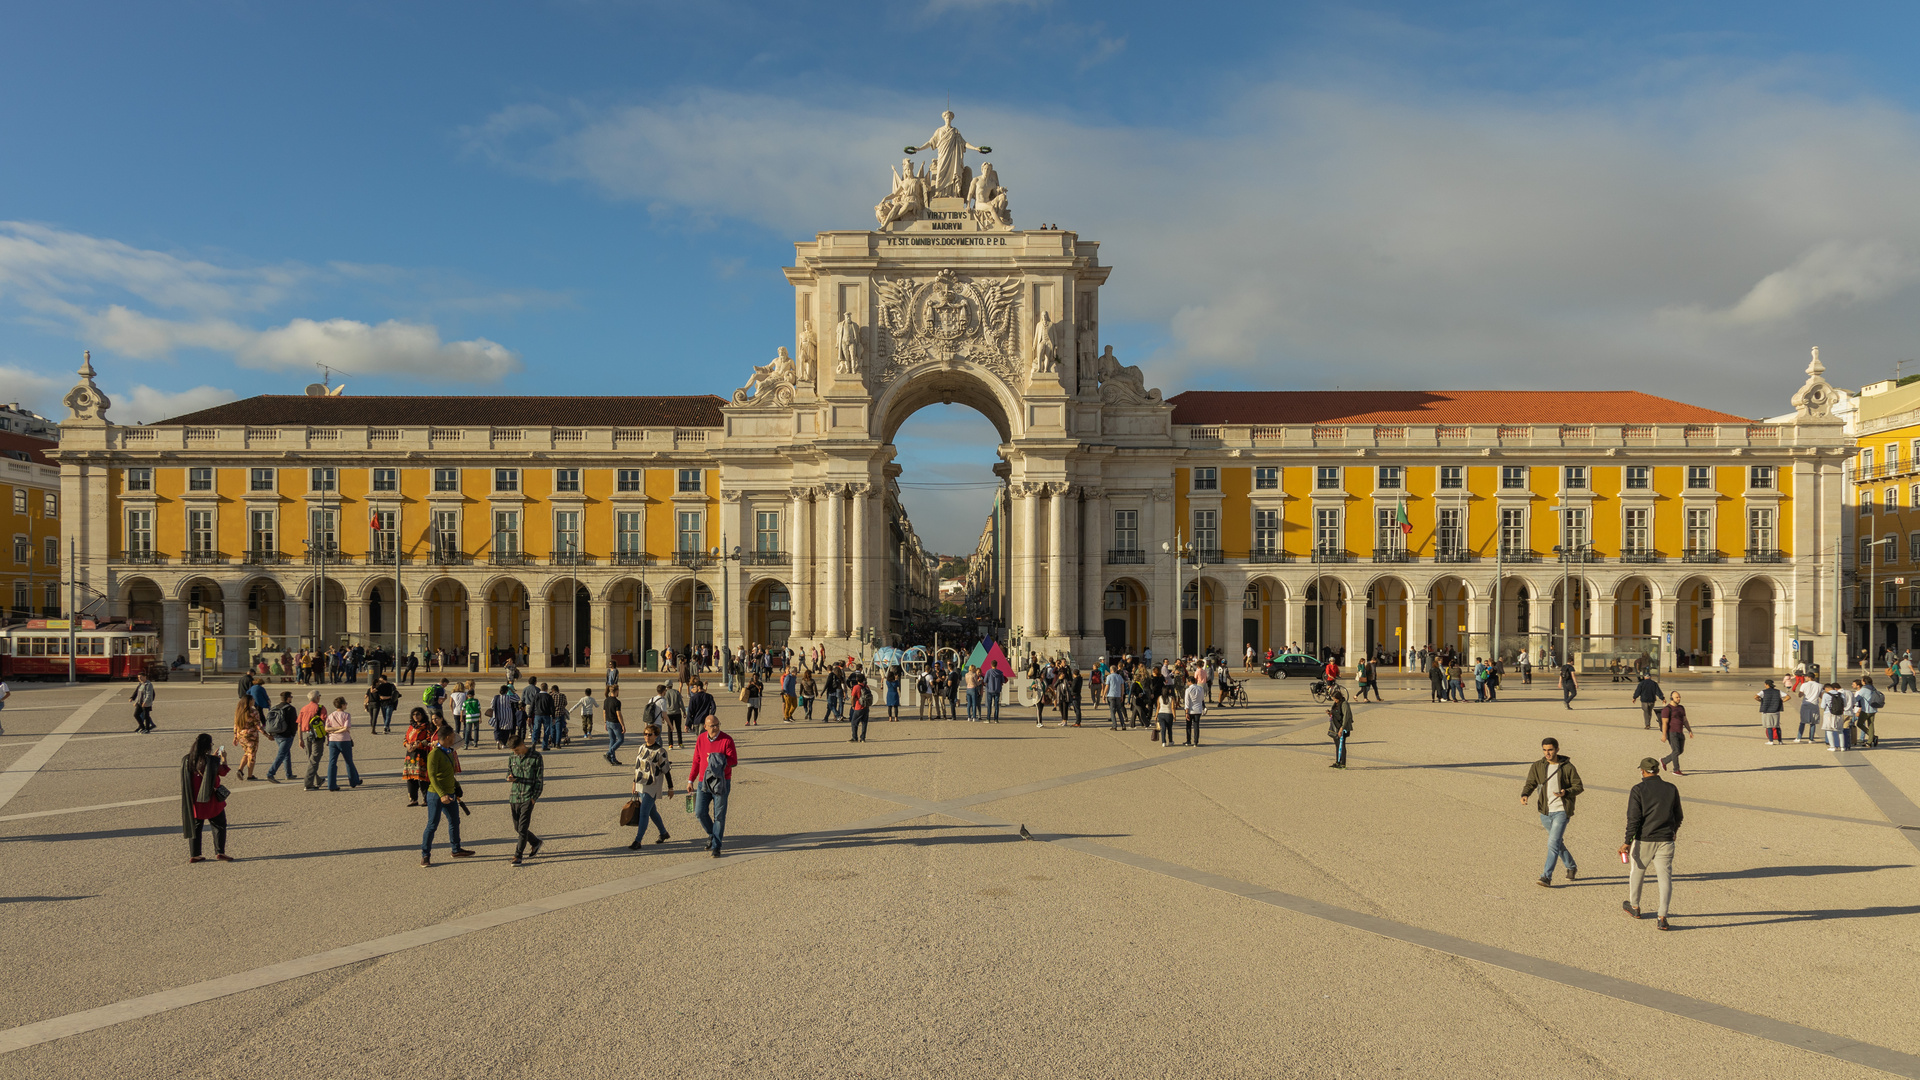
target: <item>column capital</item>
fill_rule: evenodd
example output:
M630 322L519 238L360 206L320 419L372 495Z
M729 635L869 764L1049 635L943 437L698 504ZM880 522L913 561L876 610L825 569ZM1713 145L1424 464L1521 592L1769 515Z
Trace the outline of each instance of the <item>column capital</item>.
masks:
M839 499L845 492L847 485L840 483L829 482L820 485L820 489L828 498Z
M874 485L867 483L850 483L843 486L847 495L856 498L870 495L874 489Z
M799 501L811 501L816 493L816 489L808 486L794 486L787 489L789 498Z
M1152 491L1152 498L1154 502L1159 503L1171 502L1173 498L1173 491L1162 488L1157 488Z
M1063 497L1070 493L1074 487L1070 482L1056 481L1041 485L1048 493L1056 497Z
M1079 485L1078 491L1084 500L1093 501L1104 498L1107 493L1105 488L1099 485Z
M721 500L726 503L739 503L744 495L741 491L733 489L723 489L720 494Z

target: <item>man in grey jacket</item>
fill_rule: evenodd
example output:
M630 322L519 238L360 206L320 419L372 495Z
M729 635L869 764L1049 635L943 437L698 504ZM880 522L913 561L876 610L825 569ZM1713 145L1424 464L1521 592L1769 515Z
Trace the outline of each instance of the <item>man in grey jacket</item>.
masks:
M1638 763L1642 781L1629 791L1625 839L1619 850L1622 855L1631 855L1628 898L1621 907L1633 919L1641 919L1640 899L1647 866L1651 863L1658 877L1659 897L1657 928L1663 931L1670 929L1667 918L1672 894L1672 868L1677 831L1683 821L1683 810L1677 788L1659 777L1660 762L1648 756Z

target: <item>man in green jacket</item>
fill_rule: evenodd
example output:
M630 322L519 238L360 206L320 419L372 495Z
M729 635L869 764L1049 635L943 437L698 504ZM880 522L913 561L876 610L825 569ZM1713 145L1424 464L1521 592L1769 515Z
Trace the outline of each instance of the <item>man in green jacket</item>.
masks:
M428 816L422 839L422 867L431 867L431 849L441 817L446 817L452 858L470 857L475 853L462 847L460 840L459 787L456 777L451 749L456 733L450 724L442 722L438 727L435 745L429 750L426 760L429 795L426 801Z
M515 736L507 763L510 779L509 806L517 839L511 865L521 865L523 853L528 857L537 856L543 841L531 832L530 824L535 802L542 796L544 784L544 757L520 736Z
M1557 862L1564 861L1567 881L1577 880L1577 863L1562 841L1578 797L1584 788L1576 768L1570 760L1560 755L1557 739L1548 736L1541 742L1542 758L1532 763L1521 794L1523 804L1538 791L1535 801L1541 824L1548 831L1548 850L1544 871L1536 883L1543 887L1552 887L1552 876Z

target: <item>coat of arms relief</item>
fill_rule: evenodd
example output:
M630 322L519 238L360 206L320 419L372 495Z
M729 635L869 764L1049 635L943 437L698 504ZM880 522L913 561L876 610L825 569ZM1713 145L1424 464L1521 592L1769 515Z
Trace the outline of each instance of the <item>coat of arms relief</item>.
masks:
M1021 382L1018 313L1021 282L1018 276L995 280L964 276L948 269L930 278L900 276L874 279L877 307L872 392L876 393L908 370L926 363L968 363L987 368L1012 385Z

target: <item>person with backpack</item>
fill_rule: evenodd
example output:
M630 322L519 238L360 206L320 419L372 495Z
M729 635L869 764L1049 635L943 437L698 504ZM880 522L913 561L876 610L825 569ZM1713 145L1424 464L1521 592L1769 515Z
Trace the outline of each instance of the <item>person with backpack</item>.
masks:
M670 680L660 687L657 697L665 714L665 725L662 735L671 746L679 747L684 746L685 714L688 696Z
M1828 683L1823 687L1821 702L1821 730L1830 751L1838 752L1846 749L1846 732L1848 720L1847 698L1838 683Z
M1650 730L1653 726L1655 708L1665 700L1665 694L1650 673L1644 671L1640 676L1630 700L1641 707L1643 718L1643 728Z
M558 724L554 722L554 700L544 685L530 680L528 692L522 692L528 714L532 735L527 741L542 751L550 750L559 744Z
M325 710L320 703L321 691L314 689L308 691L308 702L301 707L297 719L301 743L308 755L308 763L304 781L306 790L311 791L319 788L319 771L326 743L325 720Z
M298 730L298 711L292 703L292 694L288 691L281 691L279 703L269 709L264 725L265 734L276 742L277 750L276 755L270 765L267 780L272 783L280 783L275 774L284 763L288 780L292 779L293 770L292 755L293 743Z
M1781 691L1775 687L1773 679L1766 679L1762 690L1754 696L1757 700L1768 746L1778 745L1782 742L1781 731L1781 716L1784 710L1784 700Z
M1680 758L1684 750L1687 735L1692 734L1684 706L1680 702L1680 695L1676 692L1669 695L1668 704L1660 710L1663 735L1670 747L1670 754L1659 760L1669 766L1671 772L1678 777L1686 774L1680 770Z
M657 845L670 839L657 805L662 796L671 798L674 790L670 761L666 746L661 743L659 724L650 721L643 726L643 742L637 755L633 792L640 804L637 815L637 832L628 849L637 851L642 845L650 821L658 830Z
M690 786L695 793L696 817L707 834L707 848L712 858L721 858L731 774L738 761L737 748L733 739L722 731L717 715L710 711L704 714L702 732L696 739L689 779ZM698 689L701 685L697 680L693 685ZM707 696L701 691L695 696Z
M1853 726L1853 744L1855 748L1870 748L1878 745L1875 725L1878 711L1885 706L1884 694L1875 687L1872 677L1868 676L1856 681L1850 709Z
M1342 690L1335 686L1332 691L1332 700L1327 712L1329 719L1328 736L1335 744L1335 757L1329 768L1346 769L1346 747L1353 728L1353 711Z
M510 785L508 802L516 838L516 844L510 865L521 866L523 853L528 857L537 856L544 842L531 831L531 817L534 807L544 790L544 763L542 755L520 739L511 745L507 762Z
M740 695L740 699L746 706L745 726L756 726L763 698L763 685L759 676L757 672L749 674Z
M604 699L605 724L608 746L605 756L609 764L617 767L621 764L617 758L617 752L626 740L626 731L622 714L623 705L619 696L619 687L615 685L609 688Z
M132 704L137 733L149 733L157 729L152 720L152 709L156 695L156 688L147 673L143 671L138 674L136 684L128 698Z
M849 702L849 710L850 742L860 742L866 739L870 713L872 692L864 676L856 673L852 678L848 694Z
M443 678L437 683L431 684L422 692L422 702L429 714L437 723L444 719L444 700L448 692L449 679Z
M1796 743L1804 743L1823 729L1822 708L1824 689L1817 680L1796 675L1800 680L1797 690L1799 695L1799 720L1796 737Z
M458 708L462 722L463 736L463 748L478 748L483 707L478 698L477 689L473 681L467 681L463 685Z
M456 768L451 745L454 737L454 729L443 721L435 728L435 739L426 756L427 791L426 800L428 815L422 838L421 867L431 867L431 849L442 817L447 821L451 856L455 858L470 857L475 853L461 846L459 801L461 789L456 777Z

